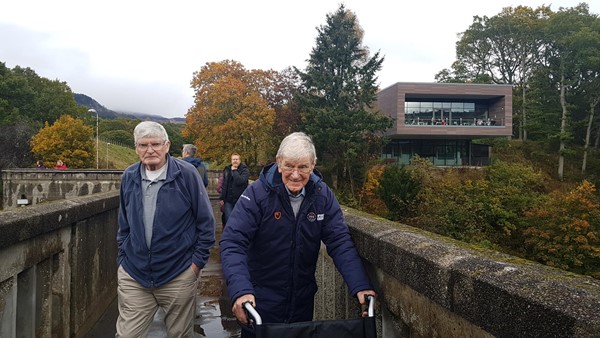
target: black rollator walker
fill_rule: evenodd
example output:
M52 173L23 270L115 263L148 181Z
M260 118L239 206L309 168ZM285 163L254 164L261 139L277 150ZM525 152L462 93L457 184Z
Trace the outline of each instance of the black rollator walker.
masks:
M363 318L340 320L325 320L290 323L263 323L259 314L250 302L246 302L242 305L253 320L254 331L257 338L334 338L338 337L349 338L377 338L374 313L375 296L368 295L368 317Z

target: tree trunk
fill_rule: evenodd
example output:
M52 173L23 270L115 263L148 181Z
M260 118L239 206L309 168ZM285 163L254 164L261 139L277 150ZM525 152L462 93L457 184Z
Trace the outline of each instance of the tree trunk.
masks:
M523 83L522 90L522 120L521 125L523 130L522 141L525 142L527 141L527 132L526 119L527 121L526 114L526 103L526 87L525 83Z
M582 174L585 174L587 162L588 149L590 144L592 127L593 126L593 122L595 110L595 108L598 102L598 100L594 100L590 105L590 109L588 122L584 147L582 165Z
M565 143L564 136L566 133L567 116L567 112L565 92L564 75L561 70L560 93L560 103L562 108L562 112L560 134L559 158L558 169L558 177L562 182L564 175L564 158L563 151L565 148Z
M522 113L520 127L522 130L522 134L519 135L522 137L522 141L525 142L527 141L527 131L526 100L526 90L527 86L525 73L525 59L524 56L521 60L521 71L522 105Z
M598 126L596 135L595 139L594 148L597 149L600 147L600 126Z

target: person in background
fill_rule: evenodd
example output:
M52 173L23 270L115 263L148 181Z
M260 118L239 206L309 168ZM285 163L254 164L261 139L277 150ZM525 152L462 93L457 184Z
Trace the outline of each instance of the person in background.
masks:
M182 159L187 162L190 163L196 167L202 178L205 188L208 187L208 176L206 167L200 158L196 158L195 156L197 152L197 147L192 144L184 144L182 151Z
M240 155L236 153L231 155L231 164L225 167L223 171L223 183L220 195L220 205L223 209L223 226L225 226L230 215L235 205L243 191L245 190L248 185L249 175L249 169L245 164L241 162Z
M67 165L61 160L57 160L56 165L55 164L54 169L61 170L65 170L67 169Z
M42 160L38 160L36 163L36 167L39 169L46 169L46 166L44 165Z
M169 155L170 142L165 128L157 122L145 121L138 124L134 130L135 151L141 160L124 170L121 181L117 239L118 249L117 266L119 315L116 324L116 337L146 337L151 323L159 307L165 310L165 323L168 337L192 337L198 279L209 257L209 250L215 243L215 221L208 195L194 166L182 160L176 159Z
M233 306L233 313L242 324L249 324L242 303L251 302L261 316L264 323L289 323L313 320L314 296L317 290L315 275L317 261L322 241L348 286L349 292L357 298L364 306L366 294L376 296L351 237L340 206L332 190L323 182L321 174L315 168L317 157L311 138L303 133L291 133L282 141L276 156L276 162L264 167L258 179L244 191L229 218L220 241L222 267ZM242 337L253 337L253 333L242 329Z

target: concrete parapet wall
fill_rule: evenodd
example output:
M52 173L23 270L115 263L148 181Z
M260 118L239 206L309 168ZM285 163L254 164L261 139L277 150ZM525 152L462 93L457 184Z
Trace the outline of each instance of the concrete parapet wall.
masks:
M62 170L27 168L29 169L8 169L2 171L2 187L3 195L1 209L7 210L19 207L18 200L24 197L29 206L50 201L66 199L111 191L119 190L123 170ZM221 171L208 171L209 183L207 190L210 195L215 196L218 179Z
M75 198L0 212L0 303L0 337L83 337L116 296L116 260L117 252L116 237L119 200L117 191Z
M45 170L33 169L11 169L2 171L3 191L3 201L2 208L6 210L20 206L16 201L23 197L28 200L28 205L34 205L45 202L89 195L97 193L119 190L122 171L118 170L57 170L49 169Z
M599 337L600 327L600 281L492 251L471 247L461 242L345 208L345 215L360 254L363 258L380 297L378 331L382 337L560 337ZM345 318L356 317L358 310L355 299L348 299L346 288L323 249L317 274L320 285L315 312L316 319Z

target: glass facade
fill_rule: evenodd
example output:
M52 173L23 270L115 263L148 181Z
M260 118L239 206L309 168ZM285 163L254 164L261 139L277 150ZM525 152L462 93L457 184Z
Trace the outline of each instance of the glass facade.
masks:
M413 157L417 155L422 158L428 159L432 163L437 166L480 166L489 165L489 145L474 144L469 140L400 140L396 139L391 141L383 150L382 155L382 160L386 163L394 163L408 165Z
M466 101L454 102L432 101L407 101L405 104L405 125L430 125L457 126L492 126L501 125L500 121L496 121L495 117L490 117L488 104L484 101Z

